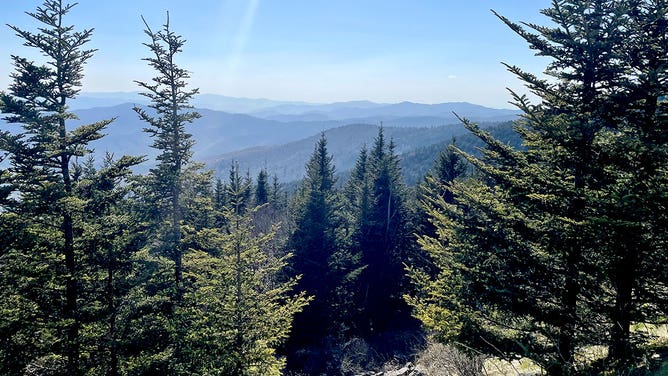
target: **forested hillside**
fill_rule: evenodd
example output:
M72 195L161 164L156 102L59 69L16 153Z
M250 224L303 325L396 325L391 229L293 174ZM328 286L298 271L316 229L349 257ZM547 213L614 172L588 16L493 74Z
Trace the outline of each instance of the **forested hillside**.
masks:
M663 0L555 0L544 12L549 26L521 23L494 14L540 56L549 57L543 78L508 63L505 67L533 94L533 99L510 91L518 111L489 109L464 103L422 105L406 102L393 105L361 101L328 104L225 98L218 109L237 106L247 113L230 113L194 107L217 99L191 87L191 71L181 63L189 45L168 16L159 28L143 20L146 75L138 72L135 83L140 93L136 103L84 109L81 104L98 104L105 96L80 97L85 68L97 51L89 46L95 31L68 22L74 3L48 0L27 13L35 28L10 27L35 60L12 53L11 85L0 93L0 331L0 375L481 375L528 372L551 375L650 375L666 362L668 339L659 335L665 329L668 307L668 3ZM454 108L457 124L441 123ZM476 112L470 119L456 110Z

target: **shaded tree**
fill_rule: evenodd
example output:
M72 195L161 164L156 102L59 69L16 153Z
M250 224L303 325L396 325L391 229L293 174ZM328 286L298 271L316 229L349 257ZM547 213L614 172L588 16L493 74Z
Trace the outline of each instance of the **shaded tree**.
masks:
M262 169L259 173L256 181L255 198L255 205L262 205L269 202L269 196L268 175L266 169Z
M130 168L143 161L143 158L125 156L115 161L111 155L107 155L101 168L96 170L92 157L82 166L75 166L81 170L81 175L77 180L76 193L84 202L83 214L79 225L84 271L87 278L81 282L81 299L89 303L81 308L82 326L85 336L82 340L82 353L86 355L84 366L89 372L120 375L120 363L124 353L123 323L119 320L121 307L132 285L131 275L134 254L141 244L140 226L127 209L129 188L128 181L131 177Z
M243 375L280 375L285 361L276 355L276 350L287 338L291 328L294 315L301 311L308 301L303 293L290 295L297 279L278 280L291 255L278 257L268 250L277 229L264 233L256 231L253 221L254 209L242 208L245 186L241 186L239 191L229 191L230 205L223 210L226 228L205 228L190 235L192 247L184 258L185 274L189 286L184 297L186 304L175 314L183 316L188 334L182 338L182 361L173 367L181 373L204 373Z
M393 142L387 143L381 126L371 149L368 153L363 149L357 162L348 187L348 193L356 210L353 215L354 221L354 245L361 255L361 262L364 268L360 276L360 301L361 313L358 318L358 328L366 335L396 329L413 327L414 323L410 317L409 310L401 296L404 282L403 261L411 251L411 231L409 225L409 213L406 206L405 186L402 181L398 158L394 150Z
M296 318L295 332L291 335L291 340L300 345L308 344L325 336L331 328L331 312L330 308L331 294L335 281L331 280L329 261L331 256L337 249L336 229L337 225L336 211L337 199L334 188L335 180L335 169L332 163L332 157L327 150L327 142L323 133L318 141L306 167L306 175L300 187L296 198L295 219L295 228L290 239L290 248L294 250L294 256L290 262L294 276L301 276L295 290L314 297L314 301L301 313Z

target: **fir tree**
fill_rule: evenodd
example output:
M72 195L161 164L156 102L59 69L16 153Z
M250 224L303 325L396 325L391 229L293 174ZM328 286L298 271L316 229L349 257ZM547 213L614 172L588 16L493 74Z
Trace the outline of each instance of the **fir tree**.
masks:
M349 203L353 206L353 248L361 253L361 262L364 267L359 280L359 302L361 313L357 318L357 327L363 335L369 335L390 330L403 329L414 326L408 308L401 297L404 276L402 263L411 251L410 240L409 215L405 202L405 186L402 181L398 158L394 151L394 142L386 142L383 129L380 127L372 149L368 152L363 148L346 189Z
M201 116L196 112L191 111L190 101L198 93L198 89L187 89L188 71L178 66L175 61L177 54L181 52L185 41L182 37L170 30L169 14L167 20L160 31L155 32L146 24L145 34L149 37L150 42L143 44L150 49L152 56L144 59L158 74L151 83L136 81L139 86L147 91L142 93L152 102L149 106L154 112L149 112L139 107L135 107L135 112L150 126L144 129L154 140L151 146L160 152L157 158L158 165L150 171L150 178L154 193L155 204L157 208L158 222L167 221L168 225L160 237L164 243L160 251L174 262L174 290L177 301L181 288L183 251L181 244L182 235L181 224L184 215L181 199L183 180L183 171L190 160L192 153L191 148L193 144L190 134L186 132L185 126Z
M269 202L269 194L268 179L268 175L265 169L261 169L259 173L256 181L255 198L255 205L262 205Z
M68 111L68 102L78 94L84 66L95 50L83 49L92 35L92 29L76 31L74 27L65 24L65 17L75 4L65 4L60 0L47 0L29 15L41 24L37 33L10 26L27 47L34 48L47 59L43 66L18 56L12 55L15 71L8 93L0 94L0 112L7 114L4 118L9 124L20 124L21 130L17 132L3 132L0 137L0 146L9 156L10 166L8 180L13 190L12 200L6 203L9 210L24 217L40 239L34 246L41 242L42 251L33 248L33 252L54 252L43 258L47 263L40 269L53 276L47 278L64 291L64 295L53 300L64 302L62 307L55 305L46 309L55 311L47 314L47 325L54 325L53 320L61 320L52 334L63 347L50 349L54 354L41 354L47 358L35 359L23 359L31 368L52 367L72 375L80 374L80 279L82 275L76 248L75 217L79 211L81 202L75 195L71 161L89 152L89 143L103 136L101 132L112 120L72 128L67 124L76 117ZM63 255L63 261L56 255Z
M182 338L183 360L172 368L181 373L200 374L205 373L239 375L280 375L285 361L277 356L276 350L286 339L291 328L293 318L308 302L303 293L289 296L296 282L294 278L280 283L279 277L290 255L276 257L267 249L275 234L275 229L267 233L256 233L253 223L253 210L241 208L244 186L240 191L230 191L231 205L224 210L226 229L207 228L192 235L193 249L184 256L185 275L190 285L184 297L186 304L176 313L184 318L181 322L185 323L188 334Z
M665 54L658 53L661 43L638 44L636 39L651 36L641 24L665 27L665 7L653 2L555 1L543 12L556 26L519 25L500 18L541 54L555 58L545 71L557 80L543 80L513 66L508 66L542 102L533 106L526 97L514 95L515 103L526 113L515 129L523 137L525 149L517 150L505 145L466 121L467 127L487 144L483 159L466 156L483 174L485 180L453 183L454 204L437 197L431 215L437 227L437 236L420 239L441 270L431 282L425 274L415 273L414 278L424 293L413 300L419 318L442 336L466 338L470 345L489 351L530 357L555 375L570 374L583 367L575 357L575 349L590 345L609 345L609 365L622 373L632 361L633 351L629 327L632 318L640 322L656 317L650 306L664 301L661 292L648 299L650 305L636 304L648 283L661 284L665 275L648 266L666 255L656 236L642 229L644 225L663 221L654 213L630 208L628 198L642 202L649 198L662 205L657 193L666 189L660 179L649 178L641 171L660 171L660 163L638 162L648 155L658 156L665 152L665 141L647 129L661 125L660 81L649 78L665 75ZM634 24L629 20L651 16L656 22ZM645 57L642 64L630 57L629 50Z
M334 176L335 170L327 150L327 141L323 134L316 145L313 153L306 167L306 175L299 189L295 219L295 228L290 240L291 247L294 251L294 256L290 261L295 276L302 275L295 289L314 297L314 302L296 317L296 329L292 336L292 340L300 344L306 344L325 336L331 323L329 304L334 281L330 280L329 258L337 250L336 233L336 193L334 189L335 180Z
M151 101L147 108L135 107L135 112L149 125L144 129L153 139L152 147L159 151L156 167L152 168L146 178L146 188L143 193L146 207L141 213L149 223L151 235L149 245L152 255L141 254L146 270L153 270L152 274L141 273L136 276L144 278L131 293L137 299L143 294L150 295L137 303L138 314L131 323L136 330L136 337L131 341L142 343L144 348L131 362L131 367L153 372L180 373L184 359L184 337L188 335L182 321L187 318L177 314L185 291L182 276L182 260L187 248L184 231L206 226L207 218L194 218L204 214L194 208L202 180L207 184L210 177L198 178L199 165L190 163L193 142L192 137L186 130L186 126L201 116L192 110L190 102L199 89L187 89L188 71L176 65L176 57L182 50L185 40L170 29L169 14L166 22L159 31L153 31L144 20L146 34L150 41L144 44L152 55L144 59L157 74L151 82L135 81L146 92L140 93ZM171 261L172 279L168 283L164 278L166 259ZM210 200L211 191L200 195Z
M242 216L251 205L252 189L252 182L249 176L244 176L240 174L238 162L233 162L230 168L229 175L229 181L227 187L227 196L228 204L227 208Z
M82 307L83 331L87 334L82 340L82 353L86 355L84 367L90 372L101 373L109 375L120 375L120 365L124 352L122 347L124 342L120 309L131 287L131 272L134 253L140 243L139 226L127 209L128 180L131 176L130 168L144 160L136 157L122 157L116 161L108 154L102 168L98 170L93 166L93 159L89 159L81 168L82 173L76 184L77 195L85 202L80 241L84 252L82 258L85 262L87 279L82 282L82 299L90 303L87 307Z

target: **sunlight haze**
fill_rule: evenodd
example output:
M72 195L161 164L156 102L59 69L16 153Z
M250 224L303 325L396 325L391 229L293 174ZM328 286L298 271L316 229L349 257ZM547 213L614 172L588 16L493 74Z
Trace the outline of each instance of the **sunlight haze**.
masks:
M98 50L87 66L82 91L90 92L139 91L133 80L148 80L153 75L141 59L146 56L144 28L140 15L144 16L151 27L157 30L165 21L168 10L172 29L188 40L178 62L192 73L191 85L204 93L224 94L228 96L314 102L365 100L391 103L405 101L428 103L465 101L498 108L510 108L507 87L523 92L521 85L502 65L502 61L522 67L533 73L541 73L547 62L534 56L524 42L491 13L493 9L515 21L545 23L546 19L537 12L549 5L548 1L499 0L462 2L456 1L298 1L239 0L159 1L139 0L99 1L81 0L66 20L78 29L95 28L90 47ZM37 23L23 12L34 8L41 2L30 0L4 0L0 22L33 31ZM5 25L0 32L0 72L12 72L10 53L33 57ZM0 87L7 88L9 75L4 73L0 78Z

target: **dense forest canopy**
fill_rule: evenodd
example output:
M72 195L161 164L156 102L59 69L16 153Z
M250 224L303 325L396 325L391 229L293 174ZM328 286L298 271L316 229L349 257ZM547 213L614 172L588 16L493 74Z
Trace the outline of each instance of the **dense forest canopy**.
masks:
M189 69L179 64L188 44L169 21L157 29L145 22L146 63L154 75L135 79L147 104L134 106L155 157L145 174L135 168L148 157L93 153L93 146L116 121L115 117L83 123L71 109L81 89L84 68L96 51L88 47L94 31L69 25L68 14L76 4L48 0L27 15L40 25L32 31L9 25L26 47L38 51L39 61L11 54L14 70L9 87L0 94L0 250L0 375L355 375L416 361L405 369L412 374L490 374L490 368L522 359L548 375L649 374L662 363L668 340L659 336L668 315L668 3L664 0L555 0L542 13L551 21L548 26L517 22L494 13L538 55L551 58L541 78L509 63L505 65L537 99L510 92L521 118L486 128L460 117L469 134L401 155L388 127L375 127L373 141L350 155L351 170L339 171L325 132L316 139L300 180L289 191L267 167L252 175L231 161L225 178L193 159L192 126L203 115L192 106L199 89L189 87ZM433 137L435 130L411 130L412 138Z

